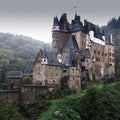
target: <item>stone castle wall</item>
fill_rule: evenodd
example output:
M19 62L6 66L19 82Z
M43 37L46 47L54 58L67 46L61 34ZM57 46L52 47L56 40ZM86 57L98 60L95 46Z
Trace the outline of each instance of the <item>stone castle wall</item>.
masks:
M9 101L10 102L14 103L18 103L20 100L20 94L19 90L0 90L0 98L3 98Z
M69 69L69 78L68 85L70 89L77 93L79 93L81 88L81 74L80 69L77 69L77 67L71 67L67 68Z
M75 35L76 40L79 47L79 49L83 51L83 56L84 54L85 49L86 51L86 35L81 31L76 31L78 32L74 32L71 34Z

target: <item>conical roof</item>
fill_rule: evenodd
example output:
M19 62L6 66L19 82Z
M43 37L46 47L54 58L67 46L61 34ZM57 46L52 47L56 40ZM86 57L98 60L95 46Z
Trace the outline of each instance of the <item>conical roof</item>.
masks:
M77 52L80 51L76 40L74 35L70 35L68 42L63 50L63 52L68 52L70 48L71 49L72 49Z

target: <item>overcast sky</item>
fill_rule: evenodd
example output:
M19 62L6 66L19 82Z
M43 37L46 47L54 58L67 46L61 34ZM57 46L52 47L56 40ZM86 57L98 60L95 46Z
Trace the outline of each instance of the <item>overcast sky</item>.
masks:
M57 15L59 19L61 15L64 11L67 15L69 21L73 18L74 18L75 11L74 6L78 7L77 8L77 14L80 15L82 20L86 19L96 24L101 26L107 24L108 20L109 20L113 17L119 18L117 17L120 16L120 1L118 0L0 0L0 32L4 32L5 33L7 32L15 34L21 34L27 36L46 42L52 42L51 31L53 21L53 17Z

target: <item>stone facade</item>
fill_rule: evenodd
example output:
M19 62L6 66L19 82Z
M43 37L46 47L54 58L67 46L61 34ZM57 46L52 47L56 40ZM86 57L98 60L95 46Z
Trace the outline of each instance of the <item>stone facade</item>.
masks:
M55 84L59 85L60 81L60 80L62 77L62 68L57 66L53 66L41 64L40 63L35 65L34 64L33 73L33 83L40 83L41 85L45 85L49 84L50 85Z
M9 101L9 102L16 103L20 102L20 94L19 90L0 90L0 98L3 98Z
M114 44L112 40L112 35L109 35L105 29L101 29L96 25L86 20L84 20L84 26L80 19L80 18L81 17L76 14L74 19L72 20L71 25L67 20L67 14L65 13L61 16L60 20L56 17L54 17L54 19L52 31L52 51L48 52L44 49L45 50L40 50L36 59L33 66L33 83L40 83L43 85L55 85L55 84L59 86L61 85L61 79L65 77L68 77L68 82L67 80L68 87L72 90L76 92L80 92L81 86L81 79L83 75L81 75L86 73L87 70L89 78L92 82L93 79L99 80L102 79L105 75L109 75L114 74L115 70L114 68L115 64L114 57Z
M63 48L63 46L64 48L67 43L70 35L70 33L69 32L61 31L52 31L52 40L53 38L52 45L52 51L55 53L61 52Z
M21 88L21 99L22 103L26 104L33 103L37 97L39 97L41 94L45 93L46 95L48 91L48 87L47 86L43 86L31 84L27 85L23 85Z

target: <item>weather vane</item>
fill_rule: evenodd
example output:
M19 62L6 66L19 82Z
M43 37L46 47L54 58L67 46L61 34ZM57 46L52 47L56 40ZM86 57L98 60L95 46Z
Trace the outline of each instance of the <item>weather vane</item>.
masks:
M77 14L77 8L78 7L74 6L75 14Z

